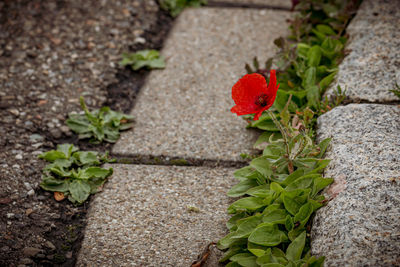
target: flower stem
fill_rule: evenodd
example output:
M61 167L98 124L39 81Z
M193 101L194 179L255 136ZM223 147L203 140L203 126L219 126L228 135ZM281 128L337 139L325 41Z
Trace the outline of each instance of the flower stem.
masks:
M289 173L292 173L294 170L293 164L290 158L290 152L288 140L288 135L286 131L282 125L278 120L274 114L274 113L269 110L267 110L268 113L271 118L280 131L284 140L286 151L288 163L288 167Z

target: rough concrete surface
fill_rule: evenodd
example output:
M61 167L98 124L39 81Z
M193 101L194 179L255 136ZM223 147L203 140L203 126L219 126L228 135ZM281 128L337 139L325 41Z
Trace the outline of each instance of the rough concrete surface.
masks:
M335 183L328 188L326 194L334 199L316 213L312 230L312 250L313 254L326 256L325 266L400 266L400 227L399 223L400 213L400 107L393 105L360 104L351 105L338 107L318 118L318 139L332 137L331 147L325 157L333 159L325 171L325 177L334 177Z
M234 184L233 173L234 169L222 168L188 167L132 165L111 165L114 169L114 174L105 186L103 192L96 194L89 211L88 222L77 266L189 266L204 249L209 242L216 241L225 235L227 230L225 224L228 219L226 209L231 201L226 195L227 190ZM198 212L189 210L188 206L194 207Z
M240 153L251 153L257 133L245 129L246 122L229 111L234 103L231 97L231 87L245 72L244 65L256 56L263 62L277 51L273 44L274 39L288 33L288 26L285 20L290 17L290 13L276 10L232 9L200 8L202 9L187 9L179 16L162 52L166 59L166 69L159 71L154 71L148 76L148 81L139 94L137 103L132 112L136 119L134 129L124 134L114 147L113 153L129 155L158 155L200 159L223 160L241 160Z
M357 14L348 27L347 31L350 37L347 49L351 51L350 53L339 66L339 71L337 75L337 81L326 94L332 95L338 84L344 89L347 87L347 91L346 95L353 101L385 102L390 101L398 101L398 98L392 93L388 91L395 88L396 81L400 86L400 55L399 51L400 43L400 2L397 0L365 0L361 5Z

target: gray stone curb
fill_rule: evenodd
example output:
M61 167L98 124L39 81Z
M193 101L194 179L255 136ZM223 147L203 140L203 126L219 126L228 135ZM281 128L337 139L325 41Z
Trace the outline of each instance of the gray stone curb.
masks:
M400 151L400 107L392 105L362 104L350 104L352 105L337 107L318 118L318 139L332 138L331 147L325 158L333 159L325 171L325 177L333 177L335 181L324 194L333 198L327 205L318 211L314 220L312 231L312 253L319 256L326 256L325 266L399 266L400 260L399 254L400 248Z
M226 192L235 183L232 174L236 169L230 168L219 168L131 165L111 165L114 169L114 173L110 180L106 183L103 191L95 195L88 214L88 222L77 265L82 266L189 266L203 250L210 241L217 241L227 233L225 224L229 217L225 210L233 200L226 197ZM188 206L192 206L193 212L189 210Z
M235 161L242 161L240 153L253 153L252 147L259 133L245 129L246 123L229 111L233 104L230 87L245 73L244 65L256 55L262 63L269 57L275 55L276 49L273 43L274 39L286 34L288 30L286 19L290 18L290 12L271 10L210 8L186 9L179 17L161 53L166 57L166 69L151 72L145 85L141 90L137 103L131 113L137 118L133 130L124 133L113 149L113 153L120 155L166 156L197 159Z
M382 103L400 100L392 93L388 91L395 88L396 81L400 86L400 55L399 51L400 43L400 5L398 1L394 0L364 0L359 9L357 14L347 28L347 32L350 36L347 48L351 52L340 65L336 83L327 91L327 95L331 96L339 84L344 90L347 86L347 95L352 102L366 101L367 102L377 102Z

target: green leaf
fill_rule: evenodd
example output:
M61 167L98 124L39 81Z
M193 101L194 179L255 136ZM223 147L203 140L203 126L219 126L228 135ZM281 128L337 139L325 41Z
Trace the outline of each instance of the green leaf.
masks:
M282 135L278 132L273 132L265 131L259 136L256 142L253 146L255 148L261 149L265 149L266 145L270 142L271 135L272 137L272 141L275 141L279 139L282 139Z
M102 163L97 159L98 153L93 151L80 151L78 152L73 153L73 158L75 158L75 163L76 163L81 166L84 165L99 165Z
M319 177L321 175L317 174L310 174L312 175L308 175L302 176L303 177L297 179L288 185L285 189L286 191L298 189L302 189L309 188L312 184L313 181L315 177Z
M303 177L304 171L305 170L299 169L298 169L288 176L280 183L285 186L286 186L293 182L297 179L301 177L302 175Z
M249 253L240 253L235 255L230 258L231 261L236 262L242 266L247 267L258 267L258 265L256 262L256 256L253 255Z
M91 189L89 184L87 182L80 180L73 180L69 185L69 190L73 199L79 203L83 203L88 197L90 194Z
M314 182L313 186L312 195L314 196L320 191L324 188L332 183L333 183L334 179L330 178L328 178L316 177L315 179L314 177Z
M283 242L287 240L287 238L286 234L282 231L281 231L276 227L275 227L270 224L265 224L263 223L252 232L248 239L248 241L249 241L256 244L264 246L276 246Z
M320 81L319 86L321 91L324 92L328 87L331 83L335 77L336 76L336 72L334 72L326 76Z
M312 66L313 67L309 67L305 72L303 78L302 85L307 91L307 96L308 94L308 88L314 86L315 86L316 82L316 68Z
M288 247L286 251L286 257L288 260L295 261L300 260L305 244L306 237L306 233L305 231L297 237Z
M238 223L238 228L235 232L235 234L231 237L238 238L247 238L250 234L261 222L261 215L256 215L254 216L249 217L239 220Z
M292 217L289 215L287 215L285 222L285 227L287 231L291 231L294 227L294 223Z
M254 173L253 167L252 169L250 166L245 166L247 167L244 167L238 170L233 173L234 177L238 179L247 178L248 178L248 176Z
M265 184L261 185L251 188L247 191L246 192L247 195L264 198L266 198L271 195L272 195L272 193L269 188L269 186L268 184Z
M259 172L266 178L270 177L272 175L272 171L268 157L264 156L261 156L251 161L250 166L254 168Z
M90 167L83 169L80 173L79 178L82 179L98 178L102 178L104 179L109 176L113 173L113 169L112 168L106 169L98 167Z
M245 212L241 212L243 213L239 213L231 217L226 224L228 229L231 231L236 231L237 227L237 221L241 219L246 218L247 216Z
M316 67L320 64L322 53L321 48L317 45L313 45L309 50L307 54L307 65L310 67Z
M261 265L261 267L284 267L286 266L278 263L269 263Z
M301 206L301 204L298 204L294 199L287 196L283 196L281 197L282 199L286 210L293 215L296 215L298 212Z
M230 259L229 258L241 251L241 248L237 247L233 247L235 248L230 248L227 250L219 261L221 263L226 261Z
M313 212L313 205L310 203L306 203L306 204L302 206L299 210L299 211L294 217L294 222L300 222L300 227L303 227L307 222L309 218Z
M53 162L58 159L65 159L67 158L63 152L59 151L52 150L47 152L46 152L39 155L39 158L42 159L43 159L49 162Z
M231 197L236 197L244 195L248 189L258 186L258 183L254 180L249 179L245 179L234 186L228 191L227 195Z
M316 26L316 29L320 32L326 35L336 35L335 31L328 25L324 24L320 24Z
M316 109L319 109L320 105L320 94L318 86L314 85L307 88L307 97L308 103L307 105Z
M284 189L276 182L272 182L270 185L270 189L278 194L282 192Z
M266 251L270 248L263 246L259 245L248 242L248 244L247 249L253 254L258 257L260 257L266 253Z
M40 184L41 187L45 190L57 192L67 192L69 189L69 181L64 179L57 179L53 177L49 176L44 176L43 178L42 176L42 181Z
M286 220L287 212L283 209L277 209L267 213L263 216L262 220L264 223L279 224L284 224Z
M231 204L228 208L228 213L235 213L238 211L254 211L266 205L266 204L263 198L255 197L247 197L238 200Z

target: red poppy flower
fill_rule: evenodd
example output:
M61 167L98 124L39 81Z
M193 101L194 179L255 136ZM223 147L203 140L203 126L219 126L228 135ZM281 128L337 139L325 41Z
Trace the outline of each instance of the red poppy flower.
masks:
M232 97L236 105L232 107L231 112L237 114L238 116L247 114L251 114L255 113L254 120L258 120L261 115L263 111L268 110L274 103L279 86L276 79L276 71L271 69L270 74L270 81L268 86L265 78L261 75L256 73L244 75L232 88Z

